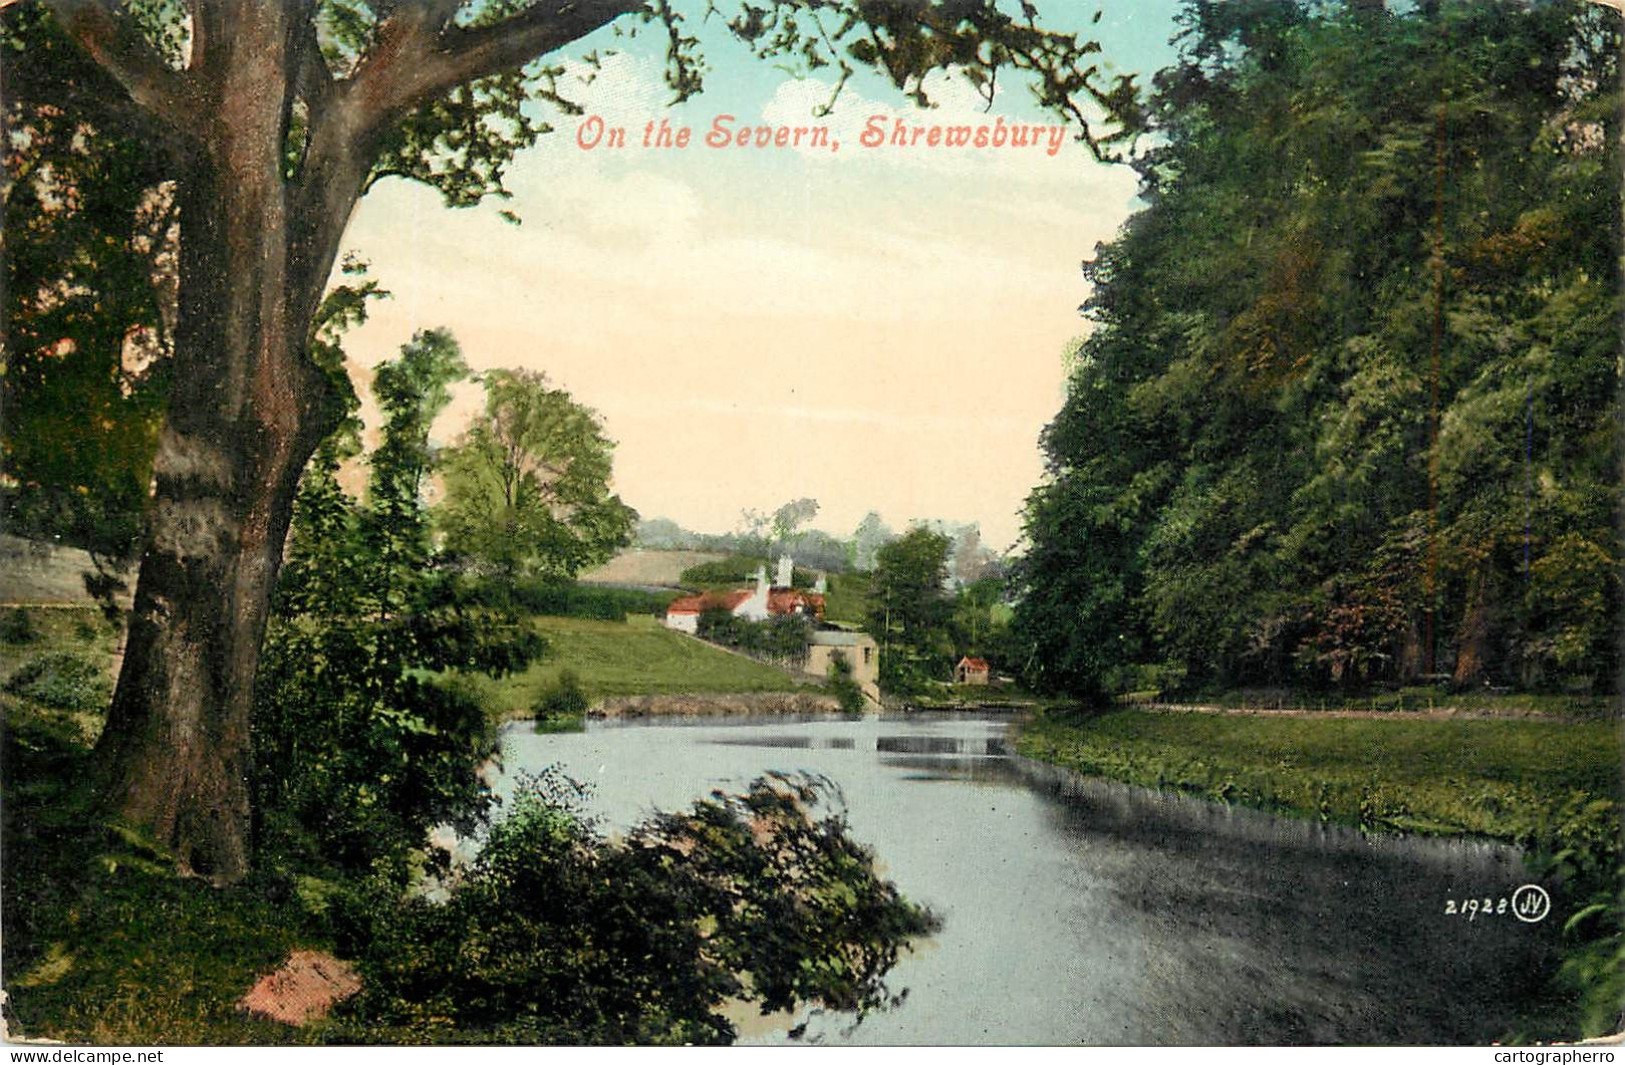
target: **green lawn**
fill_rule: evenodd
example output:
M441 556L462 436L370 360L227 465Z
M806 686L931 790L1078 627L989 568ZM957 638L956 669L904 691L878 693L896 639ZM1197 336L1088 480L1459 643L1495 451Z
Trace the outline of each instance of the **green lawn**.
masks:
M868 605L869 577L867 573L849 572L829 575L825 604L825 617L826 621L860 625L865 622Z
M130 833L103 822L92 804L90 746L99 732L112 687L111 662L117 633L94 608L37 607L24 610L0 608L0 826L7 858L0 866L8 1018L14 1035L117 1045L309 1042L315 1033L248 1017L235 1009L236 998L295 946L327 946L317 920L292 899L275 903L246 885L220 890L199 879L180 879L173 874L173 860Z
M1021 754L1091 774L1148 786L1169 788L1340 821L1407 830L1485 835L1526 843L1600 833L1598 844L1618 848L1621 738L1616 723L1521 720L1414 720L1329 718L1269 718L1241 715L1120 711L1092 717L1041 716L1025 728L1018 743Z
M534 619L550 644L546 657L522 673L486 684L487 706L504 716L525 716L538 697L567 668L575 673L590 698L615 695L764 692L794 690L798 684L783 671L712 647L693 638L664 628L658 619L637 615L622 623L563 617L541 617Z

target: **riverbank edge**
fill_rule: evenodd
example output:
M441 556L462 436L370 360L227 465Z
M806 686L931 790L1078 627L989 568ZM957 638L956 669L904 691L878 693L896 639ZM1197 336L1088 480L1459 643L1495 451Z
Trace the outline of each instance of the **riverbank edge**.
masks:
M1514 705L1499 706L1443 704L1394 709L1362 709L1353 705L1315 707L1287 702L1275 705L1237 706L1214 703L1156 701L1125 701L1112 708L1163 714L1204 714L1285 718L1411 720L1503 720L1575 723L1604 720L1625 721L1625 710L1616 708L1612 713L1568 713Z
M531 722L541 731L581 731L587 721L621 721L651 718L699 719L790 716L865 717L905 717L929 715L963 716L968 715L1003 716L1018 721L1027 719L1040 707L1035 703L913 702L870 704L860 716L843 709L837 697L824 689L808 687L797 691L623 695L599 697L582 714L545 716L522 712L504 717L500 723Z
M1548 723L1556 726L1566 723L1550 717L1461 714L1427 714L1382 712L1242 711L1219 708L1192 710L1170 704L1169 709L1115 706L1094 711L1041 711L1016 717L1012 724L1012 752L1026 759L1056 766L1083 777L1111 780L1171 794L1191 795L1225 805L1242 805L1281 814L1348 825L1370 831L1492 840L1531 849L1531 833L1504 824L1478 829L1437 816L1415 816L1408 808L1406 782L1372 777L1371 784L1400 793L1377 796L1352 811L1328 803L1326 795L1313 804L1292 793L1293 786L1327 788L1326 781L1306 769L1284 764L1247 765L1244 758L1225 764L1223 750L1190 746L1189 753L1214 761L1199 761L1196 766L1207 778L1198 780L1173 779L1170 775L1192 767L1168 765L1142 766L1120 760L1114 765L1090 757L1089 725L1115 716L1140 714L1176 721L1185 715L1195 720L1230 719L1304 723L1370 721L1411 722L1417 724L1460 722ZM1052 749L1046 758L1040 744L1055 744L1055 732L1063 733L1073 750ZM1621 809L1616 796L1592 796L1614 802L1616 819ZM1384 810L1380 799L1396 805L1396 811ZM1254 779L1238 781L1229 779L1240 774ZM1068 763L1068 754L1085 764ZM1225 774L1223 782L1212 779Z
M804 691L703 694L660 694L607 696L594 701L584 715L590 720L613 720L649 717L672 717L693 718L753 715L762 716L840 712L840 704L833 694Z
M1359 817L1351 817L1323 804L1316 808L1242 787L1220 791L1162 779L1152 780L1123 769L1089 772L1037 754L1031 741L1039 728L1067 730L1081 735L1088 721L1111 714L1140 712L1160 715L1168 711L1118 706L1079 721L1063 722L1040 712L1011 722L1011 761L1028 781L1057 790L1109 781L1166 796L1218 806L1240 806L1292 818L1340 825L1378 836L1416 835L1514 846L1522 852L1533 881L1555 880L1555 896L1565 922L1565 960L1558 979L1567 981L1571 1001L1555 981L1550 993L1563 996L1564 1033L1539 1032L1538 1041L1625 1043L1625 994L1617 992L1625 982L1625 935L1619 928L1625 901L1618 889L1625 881L1617 831L1610 858L1599 867L1581 871L1571 862L1565 871L1562 839L1534 839L1512 832L1483 832L1437 821L1400 821L1379 816L1367 818L1363 800ZM1550 1022L1555 1001L1530 1004L1524 1027L1509 1036L1515 1042L1530 1041L1529 1033ZM1254 717L1256 713L1217 709L1193 714ZM1581 924L1586 914L1612 905L1604 920ZM1358 718L1416 719L1414 714L1358 714ZM1487 720L1478 716L1439 716L1420 719L1440 721ZM1328 716L1311 712L1289 715L1265 715L1296 720ZM1599 1012L1613 1011L1607 1022L1598 1023ZM1616 800L1612 811L1618 820L1622 807Z
M507 716L499 723L530 722L536 731L546 733L581 732L589 721L627 721L654 718L697 720L718 718L808 716L848 717L835 696L820 689L793 691L619 695L598 697L581 714L539 715L524 713Z

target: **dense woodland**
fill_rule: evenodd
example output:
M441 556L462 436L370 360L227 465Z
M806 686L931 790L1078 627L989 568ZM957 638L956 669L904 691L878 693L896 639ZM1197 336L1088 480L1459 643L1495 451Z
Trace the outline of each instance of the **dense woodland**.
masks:
M1410 7L1194 0L1183 13L1180 61L1154 78L1137 165L1145 207L1085 265L1091 333L1071 355L1067 400L1042 437L1048 476L1029 498L1016 624L1026 677L1044 690L1086 693L1273 685L1358 687L1430 679L1463 685L1599 692L1615 685L1620 608L1618 400L1621 368L1620 15L1595 3L1423 3Z

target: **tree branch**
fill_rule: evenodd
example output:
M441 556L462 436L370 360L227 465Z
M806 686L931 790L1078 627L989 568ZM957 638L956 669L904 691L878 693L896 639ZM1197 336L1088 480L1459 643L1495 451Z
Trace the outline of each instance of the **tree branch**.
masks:
M445 24L458 6L443 2L401 6L384 26L377 46L358 71L352 87L380 122L387 122L405 110L465 82L513 68L575 41L620 17L646 8L643 0L542 0L519 14L487 26L462 28Z
M437 32L445 29L458 10L464 6L465 0L423 0L424 20L427 25Z
M296 98L303 98L310 109L313 117L324 108L332 95L335 82L321 49L314 16L300 20L293 43L298 49L294 94Z
M63 31L116 80L134 102L163 125L179 129L194 128L195 120L183 77L166 65L129 16L118 14L106 0L45 0Z

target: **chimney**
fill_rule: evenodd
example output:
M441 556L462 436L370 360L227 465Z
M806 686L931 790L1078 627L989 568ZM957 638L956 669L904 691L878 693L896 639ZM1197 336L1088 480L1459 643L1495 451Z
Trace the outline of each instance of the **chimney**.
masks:
M827 593L827 579L825 574L821 573L816 581L814 588L814 593L822 595Z
M775 587L793 587L793 562L790 556L782 554L778 560Z
M757 592L761 592L767 590L767 569L765 564L759 566L756 575Z

